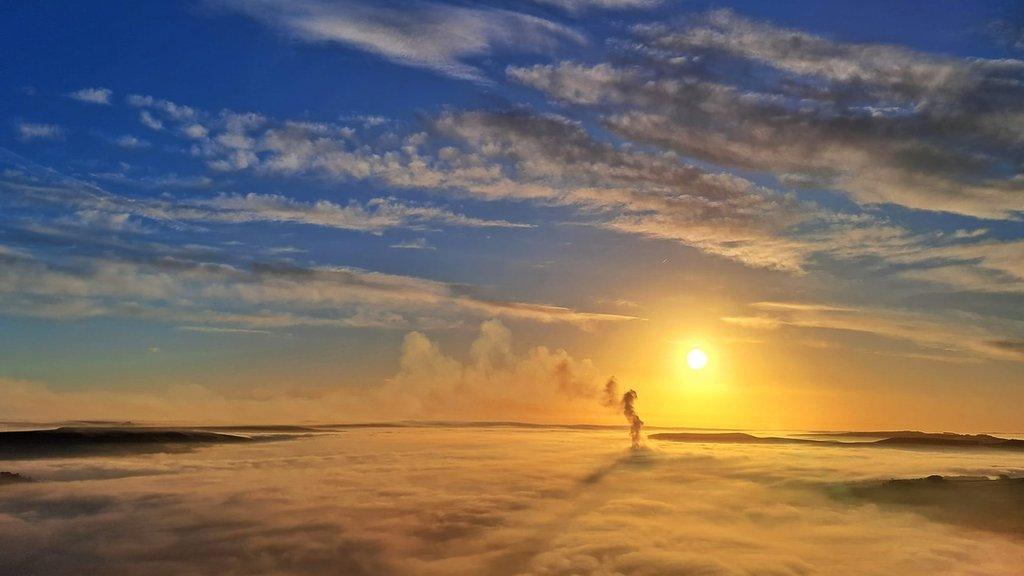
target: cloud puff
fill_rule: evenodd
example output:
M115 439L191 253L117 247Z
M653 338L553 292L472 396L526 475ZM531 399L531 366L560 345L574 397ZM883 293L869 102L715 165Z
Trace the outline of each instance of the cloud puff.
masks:
M463 420L489 419L571 423L613 420L618 423L617 411L602 404L601 391L608 378L588 359L573 358L566 350L537 346L518 352L509 329L498 319L484 320L463 361L444 353L438 344L419 331L406 334L395 373L384 381L360 387L351 382L331 387L290 389L278 387L240 392L193 385L179 385L143 391L57 390L32 382L0 379L0 419L30 421L91 420L176 421L238 423L278 423L285 420L333 422L342 414L358 422L416 418ZM198 324L179 326L180 331L226 336L273 337L274 330ZM196 321L184 314L176 316L181 321ZM151 292L161 290L151 284Z
M121 135L113 140L114 144L122 148L131 149L139 149L149 147L149 142L143 140L131 135Z
M137 108L157 110L176 120L183 121L187 121L196 118L198 114L196 110L188 106L182 105L163 99L156 98L146 95L130 94L126 97L126 101L129 105Z
M18 122L15 126L18 137L22 140L59 140L64 138L66 131L61 125L25 122Z
M425 416L457 419L494 418L557 421L560 415L573 414L572 420L604 413L599 401L599 392L608 375L600 373L590 360L575 360L564 350L552 350L540 345L519 356L514 350L511 332L498 320L489 320L482 324L478 338L471 344L469 362L462 362L444 354L436 344L419 332L409 333L403 343L399 371L382 389L379 395L398 404L397 412L406 416Z
M142 124L153 130L163 130L163 122L153 116L152 113L147 110L142 110L139 114L139 119Z
M188 138L200 140L204 138L208 135L209 131L207 128L197 123L193 123L185 126L182 130L183 132Z
M111 98L113 94L112 90L105 88L84 88L70 93L69 92L68 97L81 102L90 104L107 105L111 105Z
M564 41L579 43L584 39L573 30L544 19L512 11L486 7L474 7L428 2L379 3L356 1L330 3L314 0L291 2L268 0L245 2L222 0L220 4L239 11L303 40L314 42L335 42L372 53L397 63L427 69L458 78L483 80L481 72L465 60L488 55L497 50L535 52L550 51Z

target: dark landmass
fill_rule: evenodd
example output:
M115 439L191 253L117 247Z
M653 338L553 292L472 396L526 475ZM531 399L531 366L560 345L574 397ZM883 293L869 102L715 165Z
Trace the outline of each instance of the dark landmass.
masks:
M882 445L923 446L965 447L972 446L992 448L1015 449L1024 449L1024 440L1007 439L986 435L935 434L937 435L923 435L904 437L893 437L879 440L873 444Z
M682 432L678 433L659 433L647 435L649 439L679 442L728 443L775 444L809 444L830 445L843 443L820 440L813 440L797 438L777 437L761 437L739 432L719 433L697 433Z
M424 421L410 420L412 421L390 422L348 423L317 425L317 428L335 429L358 428L508 428L541 429L617 430L625 428L621 425L577 424L560 424L507 421Z
M817 432L796 435L804 437L858 438L866 438L889 439L897 438L904 439L940 439L946 441L960 441L972 443L1000 443L1008 440L987 434L964 434L948 432L934 433L909 430L901 431L877 431L855 432Z
M515 428L538 429L578 429L582 430L621 429L627 427L622 425L592 424L555 424L532 422L519 422L507 420L452 421L440 420L405 420L398 422L355 422L335 424L318 424L313 427L325 429L366 428Z
M345 423L318 425L317 428L328 429L368 428L406 428L412 426L412 424L399 423L395 422L369 422L367 423Z
M116 427L120 428L136 426L132 421L94 420L69 420L67 421L0 421L0 427L16 428L21 429L51 429L55 427L73 427L77 428L88 427Z
M813 431L797 434L797 436L812 437L844 437L869 438L912 437L910 436L936 434L912 430L899 430L897 431ZM951 433L940 433L943 434L953 434Z
M118 421L96 420L79 420L75 421L66 421L59 423L66 426L90 426L103 427L116 426L120 427L127 426L134 426L133 422L129 421Z
M78 420L56 422L0 421L0 427L6 426L17 429L50 429L54 427L93 428L123 428L130 427L144 429L158 428L180 430L196 430L253 433L271 432L290 433L303 433L350 429L375 428L494 428L498 427L534 429L622 430L628 427L620 424L579 424L545 423L514 421L447 421L421 420L358 422L293 424L206 424L142 422L103 420ZM701 428L697 429L677 426L651 426L644 427L651 430L690 430L736 432L740 430L720 428Z
M410 421L408 425L428 427L455 428L512 428L535 429L602 430L622 429L626 426L616 425L581 424L558 424L509 421Z
M948 477L933 475L925 478L903 479L832 486L827 490L834 499L849 502L869 502L879 505L917 513L934 520L983 530L1020 535L1024 535L1024 478Z
M876 437L881 439L868 441L848 441L818 440L795 437L760 437L744 433L659 433L648 435L649 439L680 442L703 442L763 444L795 444L852 447L894 447L917 448L975 448L1024 450L1024 440L1008 439L983 434L975 435L947 433L929 433L914 431L903 431L888 433L859 433L821 434L821 436ZM880 436L883 434L893 434L890 436Z
M201 426L189 429L191 430L212 431L250 433L307 433L319 431L318 428L294 425L216 425L212 426Z
M0 485L32 482L31 478L24 476L20 474L6 471L0 471Z
M243 436L188 429L86 427L62 427L57 429L0 432L0 459L17 459L62 456L139 453L170 452L187 451L199 445L250 442L254 440Z

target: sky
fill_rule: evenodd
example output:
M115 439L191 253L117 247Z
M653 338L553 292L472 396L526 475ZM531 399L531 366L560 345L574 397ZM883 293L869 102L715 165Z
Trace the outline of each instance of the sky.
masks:
M637 390L648 424L718 427L1020 431L1024 359L1024 5L1013 2L688 2L672 0L523 0L518 2L214 1L23 3L7 8L0 46L0 419L116 418L236 421L353 421L373 419L497 419L560 422L620 422L599 400L607 379ZM708 352L708 368L690 371L682 360L693 346Z

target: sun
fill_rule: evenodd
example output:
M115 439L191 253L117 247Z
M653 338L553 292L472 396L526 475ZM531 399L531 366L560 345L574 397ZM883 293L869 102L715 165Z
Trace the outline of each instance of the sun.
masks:
M701 370L708 364L708 356L701 348L693 348L687 353L686 360L689 367L694 370Z

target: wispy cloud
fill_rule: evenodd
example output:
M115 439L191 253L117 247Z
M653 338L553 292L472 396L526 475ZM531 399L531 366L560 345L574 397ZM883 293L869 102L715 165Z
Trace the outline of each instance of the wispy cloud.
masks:
M298 224L379 234L396 229L428 230L442 226L516 228L528 224L456 213L445 206L454 197L486 202L511 201L541 211L552 208L573 222L638 237L674 242L751 267L799 275L851 266L918 289L1021 293L1024 273L1019 264L1020 241L987 232L1004 224L973 222L954 232L911 230L870 205L893 202L915 210L943 210L974 218L1013 220L1021 211L1019 166L1022 62L936 56L900 47L845 43L718 10L675 23L634 27L595 61L508 67L507 79L538 89L560 107L561 115L526 107L444 112L425 120L421 133L400 124L353 117L342 122L278 119L251 112L210 111L152 96L133 94L125 97L147 127L161 129L220 180L235 172L297 178L306 176L379 185L395 195L425 191L446 200L437 204L382 197L360 202L261 193L131 199L108 194L64 194L58 186L24 185L23 195L73 207L75 219L113 230L143 219L197 225L216 223ZM445 5L422 16L434 4L390 4L301 2L264 1L230 6L307 41L338 41L407 64L476 79L475 59L510 44L524 28L553 42L540 48L578 40L569 30L497 8ZM735 323L764 328L796 326L798 314L837 324L850 311L761 308L754 314L730 317ZM500 311L545 319L571 312L556 307L512 303ZM836 208L810 200L819 188L837 189L856 202ZM934 347L947 336L930 344L891 323L874 333ZM964 352L1005 358L1007 347L981 344ZM389 244L394 248L430 249L427 237ZM977 336L976 342L1015 342L1012 332ZM454 22L468 22L464 36L441 33ZM480 299L461 305L487 315L491 305ZM520 23L500 33L491 25L508 20ZM737 61L755 75L731 74ZM567 10L585 9L582 2L559 2ZM880 307L869 314L898 322Z
M396 242L389 245L389 247L397 249L426 250L435 250L435 247L429 245L425 238L418 238L414 239Z
M587 312L539 303L507 301L482 297L469 287L406 276L381 273L342 267L302 267L286 264L252 262L246 267L213 261L180 260L153 256L147 259L114 259L107 257L82 257L56 264L30 257L13 255L0 259L0 306L6 314L61 318L104 316L126 316L194 324L261 329L301 326L399 328L453 323L464 317L499 317L540 322L562 322L587 327L598 323L632 320L631 316Z
M266 330L262 330L238 328L211 326L180 326L176 329L181 331L214 334L233 334L256 335L272 335L273 332Z
M389 229L427 229L433 226L484 228L529 228L529 225L500 220L491 220L472 217L427 204L415 204L391 198L376 198L362 204L356 201L340 204L324 200L305 202L275 194L222 194L209 198L180 198L173 200L158 198L130 198L111 193L96 186L87 189L67 183L52 185L0 179L0 188L17 192L22 200L32 200L98 214L127 215L165 223L180 223L184 222L241 224L255 222L271 222L310 225L380 234Z
M935 247L922 251L918 259L923 262L921 266L902 272L903 277L964 291L1020 293L1024 291L1024 240L1004 241L982 241Z
M213 168L225 171L249 170L290 175L312 173L340 179L375 180L397 189L427 189L446 194L465 194L485 201L510 200L577 208L584 221L620 232L673 240L756 267L799 271L813 248L809 241L786 237L784 231L814 216L814 209L734 175L707 171L669 156L626 149L596 140L580 125L560 117L518 110L502 112L480 111L444 114L433 120L434 138L418 133L406 135L398 144L392 134L380 141L363 140L343 127L263 120L242 123L231 119L235 113L206 121L217 129L192 149Z
M458 78L481 80L485 77L470 61L499 50L519 52L541 52L554 50L563 41L578 43L585 41L580 34L562 25L531 15L490 7L474 7L421 1L417 2L381 3L352 0L331 3L315 0L296 2L277 0L248 1L220 0L219 4L235 9L300 39L312 42L335 42L375 54L399 64L423 68Z
M762 186L728 171L699 166L671 151L650 152L603 142L578 123L556 115L524 110L447 112L431 120L431 133L410 133L396 143L397 133L378 139L340 125L275 120L256 115L226 111L214 115L152 97L139 97L139 101L179 124L200 119L212 132L193 146L193 153L221 171L249 170L286 175L315 174L343 180L375 180L396 189L425 189L446 195L465 194L484 201L512 200L544 206L567 206L578 210L577 220L621 233L673 241L753 267L803 273L823 259L846 262L868 259L928 269L943 259L973 267L990 258L978 255L976 260L948 256L956 249L965 254L980 236L969 232L916 234L873 214L832 211L788 193ZM616 85L624 98L644 98L626 88L641 81L641 71L604 65L591 66L563 65L510 70L510 75L526 82L553 82L546 89L570 95L576 104L598 103ZM1012 244L992 241L992 252L1013 250ZM686 90L702 88L684 83ZM182 108L190 111L180 120Z
M113 91L107 88L95 88L85 88L69 93L68 97L81 102L91 104L106 105L110 105Z
M272 195L248 194L244 195L222 195L210 200L192 200L194 206L209 208L211 212L195 214L195 220L239 222L251 221L290 222L379 233L392 228L421 228L428 224L468 227L493 227L517 228L529 226L501 220L489 220L471 217L426 205L417 205L389 198L379 198L371 200L364 205L354 202L342 205L323 200L305 204L282 196ZM191 219L187 213L178 213L177 218Z
M158 110L176 120L183 121L191 120L197 117L197 111L191 107L178 104L164 99L156 98L147 95L129 94L126 98L126 102L131 106L145 109L150 108Z
M19 138L23 140L58 140L63 139L66 133L66 129L61 126L55 124L51 124L24 122L17 122L15 128Z
M139 119L142 124L151 129L156 130L162 130L164 127L163 122L156 118L147 110L142 110L139 114Z
M655 7L663 3L663 0L532 0L538 4L554 6L572 14L576 14L590 10L627 10L646 9Z
M131 149L139 149L148 147L150 145L148 141L140 139L131 135L122 135L113 139L113 143L122 148Z
M113 182L135 186L146 189L199 189L210 188L214 182L209 176L201 175L185 175L174 173L170 173L159 175L133 175L129 172L97 172L89 175L100 181Z
M1024 326L963 314L942 315L938 313L928 314L919 312L801 302L758 302L750 305L756 314L722 317L723 322L750 329L777 329L781 328L820 329L861 333L909 343L931 351L943 351L952 357L976 357L1024 362L1024 354L1019 346L1014 346L1022 340L1012 335L1024 332Z
M632 56L630 65L610 61L597 64L569 63L509 68L510 78L545 92L558 101L595 109L609 129L635 142L654 145L732 169L759 170L792 180L798 176L813 186L839 189L862 204L893 203L920 210L944 211L986 218L1007 219L1024 210L1024 178L1015 167L1021 165L1020 143L1024 133L1024 61L941 57L894 46L844 43L742 17L730 11L714 11L677 25L663 24L635 27L633 37L621 44ZM770 74L728 74L730 59L774 72Z
M341 205L324 199L306 202L276 194L220 194L213 197L174 198L162 197L134 198L113 193L96 184L67 177L56 171L35 164L12 152L3 158L12 167L0 177L0 187L15 193L6 200L30 201L99 214L124 215L178 225L187 222L221 222L225 223L274 222L299 224L360 231L379 234L387 230L400 228L425 230L440 226L483 228L531 228L530 224L516 223L505 220L477 218L425 203L414 203L394 198L376 198L363 203L353 200ZM174 175L136 179L120 174L101 175L102 178L149 187L205 187L211 183L208 177L181 177Z

